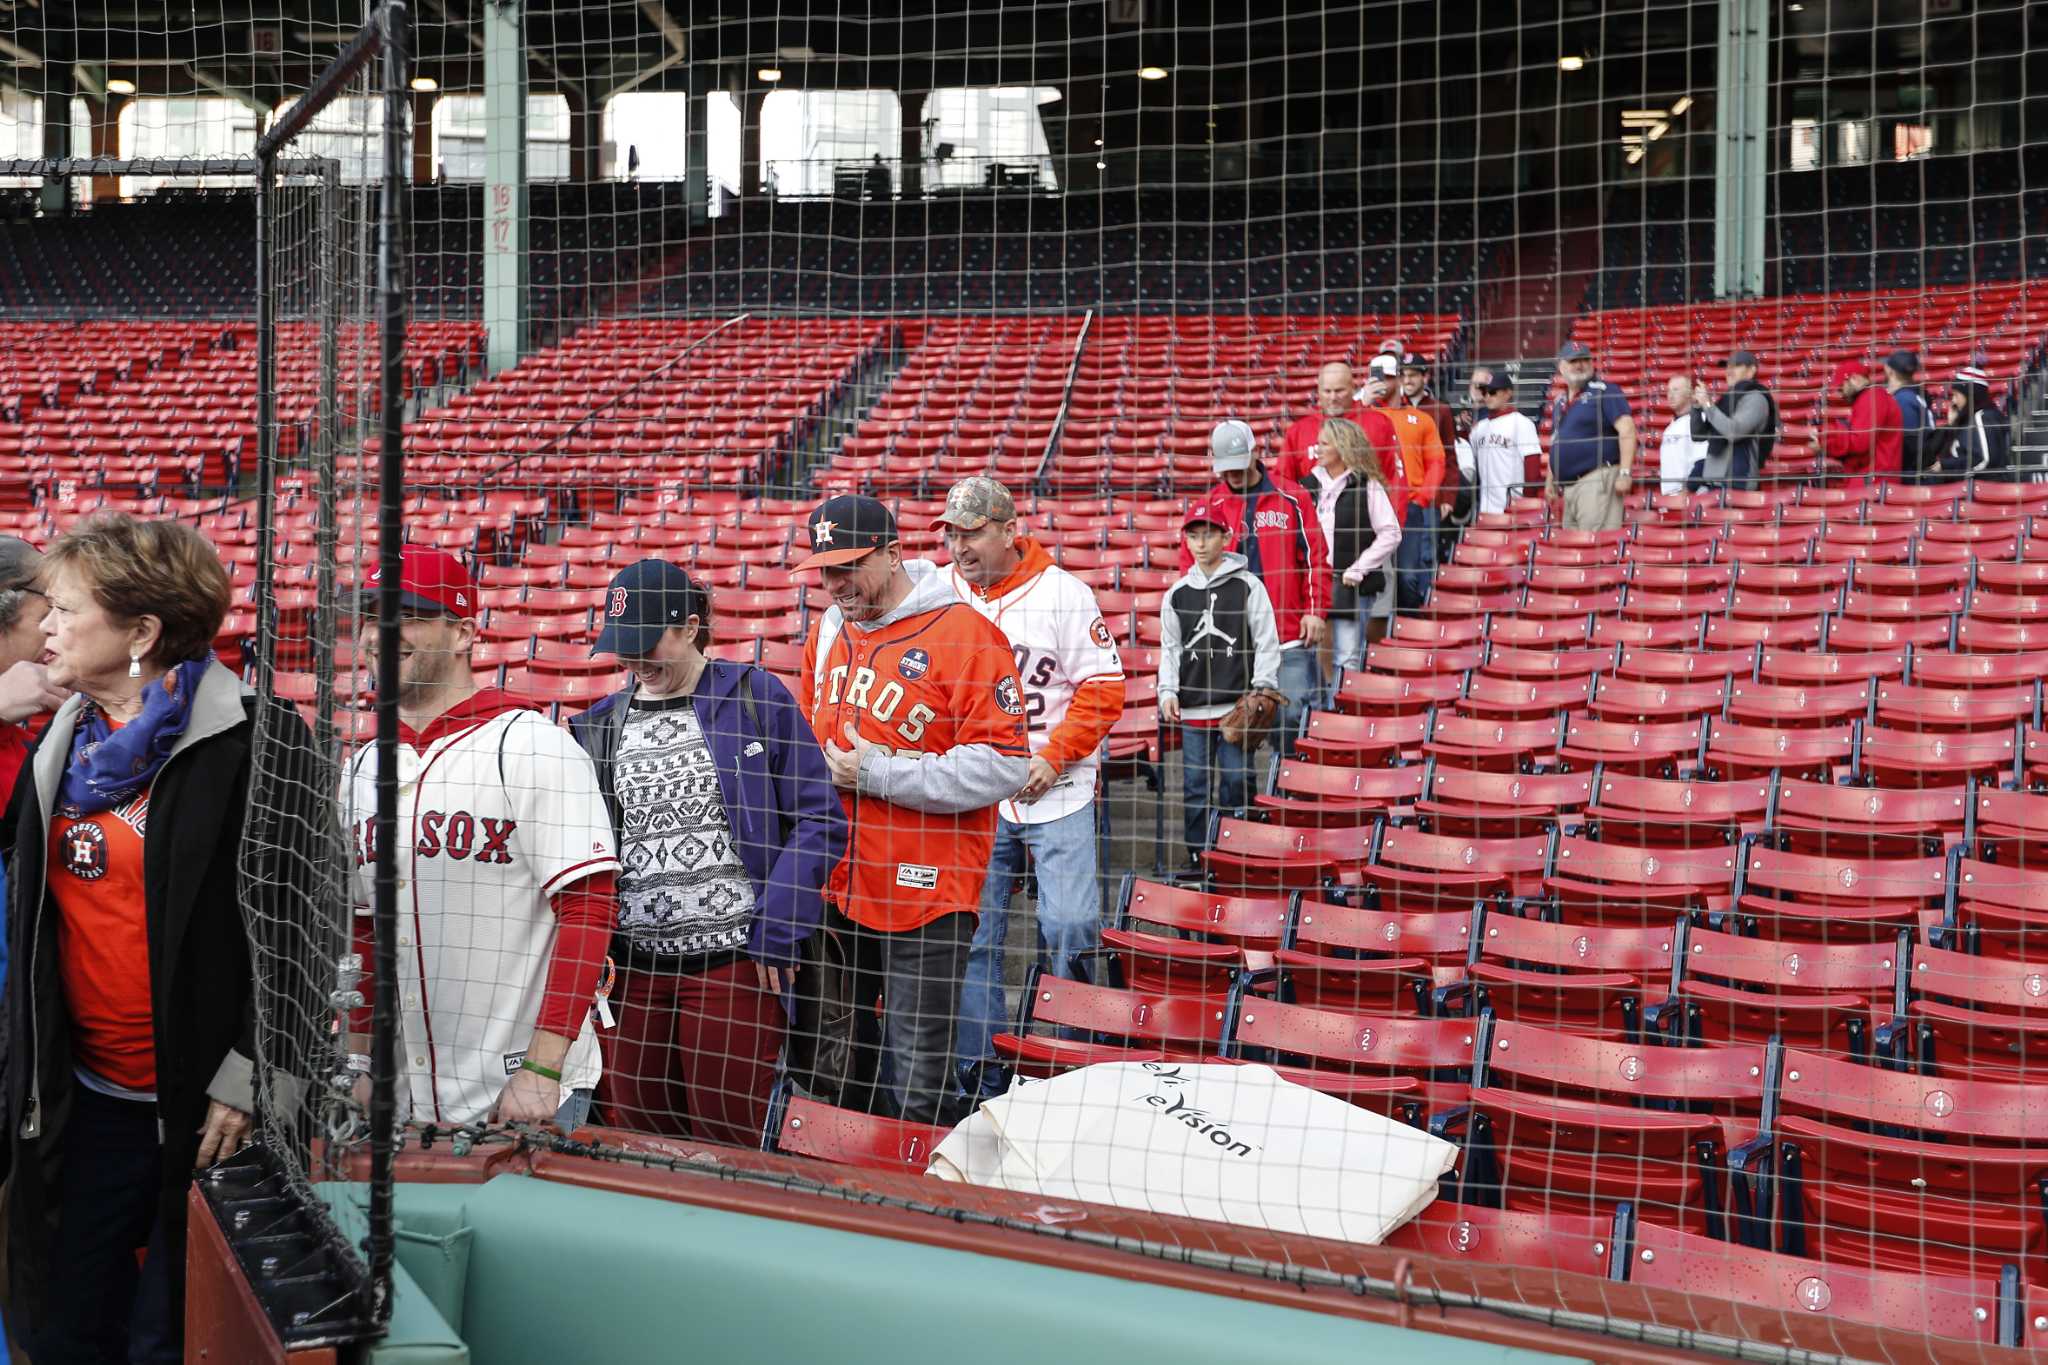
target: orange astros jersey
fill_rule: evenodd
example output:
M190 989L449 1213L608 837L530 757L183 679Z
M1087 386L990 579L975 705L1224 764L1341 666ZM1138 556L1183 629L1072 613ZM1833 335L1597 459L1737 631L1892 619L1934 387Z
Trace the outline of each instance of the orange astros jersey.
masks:
M985 744L1006 755L1029 757L1024 693L1003 631L957 598L944 606L871 628L844 625L829 641L821 661L816 630L806 642L803 677L811 682L809 716L818 739L845 745L842 726L851 721L861 737L898 752L944 753L958 745ZM864 794L842 794L852 825L847 853L826 888L848 919L878 931L903 933L952 912L978 909L995 837L996 804L956 814L920 811Z

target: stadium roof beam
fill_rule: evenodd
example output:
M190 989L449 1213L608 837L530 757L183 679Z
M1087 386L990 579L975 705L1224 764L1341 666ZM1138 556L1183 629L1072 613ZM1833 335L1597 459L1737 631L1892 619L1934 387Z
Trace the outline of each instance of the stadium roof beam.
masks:
M271 111L269 107L247 87L239 87L207 70L196 63L186 63L185 68L197 84L218 94L242 104L257 113L260 119L267 119Z
M433 12L443 21L460 30L473 48L481 54L485 49L485 40L471 21L452 12L442 0L421 0L422 7ZM550 59L541 55L537 49L528 47L527 58L550 73L564 86L580 95L584 84Z
M0 54L9 58L18 65L33 68L40 68L44 65L42 55L0 36Z

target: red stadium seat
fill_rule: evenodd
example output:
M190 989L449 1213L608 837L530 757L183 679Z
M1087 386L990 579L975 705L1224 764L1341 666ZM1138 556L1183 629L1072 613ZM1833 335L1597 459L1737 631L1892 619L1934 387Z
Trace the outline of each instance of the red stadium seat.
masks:
M1421 764L1397 768L1360 768L1283 759L1277 767L1273 792L1254 796L1255 809L1275 823L1320 826L1360 826L1370 824L1374 819L1412 806L1422 793L1425 769Z
M1941 910L1949 889L1947 861L1940 857L1876 858L1849 857L1833 851L1823 856L1772 849L1761 836L1748 840L1735 890L1737 922L1743 932L1793 941L1887 941L1899 928L1918 929L1923 916Z
M1284 1078L1422 1127L1428 1112L1466 1103L1470 1093L1463 1076L1469 1071L1475 1026L1471 1020L1336 1011L1247 996L1240 1004L1229 1049L1230 1056L1269 1058Z
M763 1150L807 1157L867 1169L924 1174L936 1146L946 1135L946 1129L831 1106L795 1093L785 1081L771 1103L769 1127Z
M1558 839L1552 871L1543 881L1542 889L1548 912L1572 924L1603 923L1645 924L1669 920L1674 914L1717 913L1728 907L1737 873L1739 850L1727 846L1681 847L1630 847L1573 836Z
M1874 942L1801 942L1727 934L1692 925L1685 928L1674 996L1646 1011L1646 1021L1673 1040L1690 1043L1765 1042L1777 1035L1792 1045L1869 1057L1873 1029L1891 1018L1900 964L1909 942L1905 934Z
M1781 847L1792 851L1820 855L1833 854L1860 859L1940 855L1948 844L1961 841L1971 810L1966 786L1892 789L1847 786L1785 778L1777 786L1769 821Z
M2048 963L2011 961L1922 946L1913 950L1907 984L1908 996L1904 1015L1877 1036L1878 1052L1932 1073L2038 1084L2048 1065Z
M1269 954L1280 946L1290 911L1288 901L1280 897L1236 897L1127 877L1113 924L1102 932L1102 942L1121 963L1122 985L1150 993L1224 993L1248 967L1246 952ZM1161 926L1167 934L1133 927L1136 923Z
M1768 780L1758 779L1742 782L1674 781L1603 771L1595 800L1585 811L1590 834L1601 841L1646 847L1695 847L1737 843L1743 835L1762 827L1769 813L1772 787Z
M1024 995L1017 1032L998 1032L992 1039L992 1047L1002 1062L1022 1075L1042 1077L1102 1061L1126 1062L1172 1058L1195 1060L1215 1055L1220 1050L1226 1005L1220 998L1135 992L1071 981L1034 969ZM1029 1032L1035 1024L1086 1035L1082 1038Z
M1490 1008L1500 1016L1596 1036L1639 1037L1643 998L1661 999L1671 980L1677 936L1672 923L1617 927L1556 923L1483 908L1475 910L1475 946L1463 980L1439 988L1436 997L1440 1013L1461 997L1466 1015Z
M1510 838L1542 833L1557 825L1562 818L1582 811L1591 797L1593 781L1591 773L1507 773L1478 771L1436 764L1430 765L1421 798L1413 809L1426 832L1463 837Z

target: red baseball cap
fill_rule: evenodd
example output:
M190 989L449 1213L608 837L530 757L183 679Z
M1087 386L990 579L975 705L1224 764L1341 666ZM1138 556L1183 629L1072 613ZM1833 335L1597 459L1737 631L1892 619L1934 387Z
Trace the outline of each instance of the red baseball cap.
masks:
M477 589L465 562L452 553L435 547L407 545L401 551L400 602L402 610L418 613L443 614L473 620L477 613ZM374 568L363 592L363 608L373 612L381 580L381 565Z
M1216 526L1228 536L1234 535L1233 529L1218 500L1210 498L1204 498L1191 507L1183 518L1183 531L1199 523L1208 523Z
M1844 360L1834 369L1827 388L1834 389L1838 388L1852 377L1870 377L1873 369L1868 359L1859 359Z

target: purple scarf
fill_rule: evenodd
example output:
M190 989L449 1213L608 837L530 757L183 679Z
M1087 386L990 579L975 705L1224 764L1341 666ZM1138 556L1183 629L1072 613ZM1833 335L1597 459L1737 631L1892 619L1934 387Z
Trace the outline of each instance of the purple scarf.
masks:
M204 659L182 663L144 690L141 715L116 731L97 705L87 700L79 714L73 733L70 758L59 791L58 814L72 820L123 805L151 783L188 727L198 686L214 657L210 652Z

